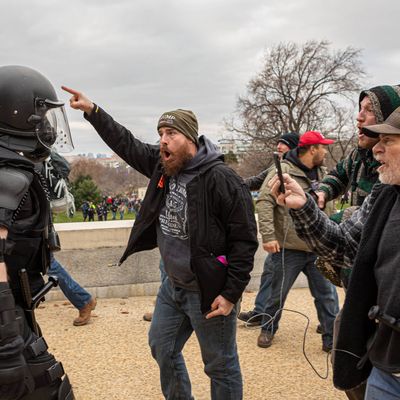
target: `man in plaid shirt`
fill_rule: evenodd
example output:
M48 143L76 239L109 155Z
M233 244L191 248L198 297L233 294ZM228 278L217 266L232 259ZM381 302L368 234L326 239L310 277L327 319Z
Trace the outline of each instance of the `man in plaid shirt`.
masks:
M400 250L396 239L400 236L400 106L381 124L364 127L364 133L380 139L373 149L374 156L382 165L377 169L381 183L376 185L361 207L347 220L338 225L321 212L312 198L304 192L295 180L288 175L284 175L286 194L279 193L279 180L275 176L269 184L279 203L291 209L290 213L294 222L297 234L318 254L353 269L347 292L341 320L337 343L334 349L334 383L337 388L344 390L355 389L367 379L365 400L384 399L392 400L400 398L400 294L398 289L400 285Z

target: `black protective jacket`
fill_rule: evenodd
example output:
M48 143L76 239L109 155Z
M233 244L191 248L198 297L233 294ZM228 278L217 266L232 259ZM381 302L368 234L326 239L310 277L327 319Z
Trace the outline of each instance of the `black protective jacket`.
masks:
M257 231L250 192L239 176L219 159L200 167L197 175L187 184L188 212L188 223L191 257L191 268L195 275L201 294L202 312L207 312L216 296L221 295L233 303L237 302L249 281L254 259L254 255L258 246ZM159 212L164 202L168 187L168 178L162 174L159 150L159 146L146 144L138 140L125 128L116 122L103 109L98 108L89 116L85 114L85 118L91 123L110 148L136 170L151 179L141 207L141 211L134 224L127 247L120 261L121 263L130 255L138 251L149 250L157 247L157 239L156 228L158 221ZM228 261L227 268L215 258L220 255L225 255Z
M0 201L0 224L8 228L8 236L7 240L9 249L5 257L9 278L9 282L16 300L17 304L21 304L19 276L19 270L24 267L28 272L31 289L34 294L43 286L42 274L46 273L49 262L49 254L46 240L50 209L47 197L38 176L34 171L34 164L27 159L14 152L0 146L0 174L2 174L1 185L3 190ZM25 187L21 183L21 179L28 182Z
M21 268L27 271L30 290L33 295L43 286L42 274L48 265L49 255L46 241L49 207L47 199L39 177L34 170L34 165L28 160L15 152L0 146L0 225L8 230L7 239L3 242L4 248L2 252L7 269L8 282L0 282L0 395L1 399L14 399L27 398L24 394L29 390L40 388L39 397L28 395L29 398L48 398L46 390L42 388L50 375L48 371L55 362L46 351L45 342L41 342L34 336L22 310L25 306L23 299L19 275ZM33 342L44 346L30 347ZM40 349L37 354L33 353L33 348Z

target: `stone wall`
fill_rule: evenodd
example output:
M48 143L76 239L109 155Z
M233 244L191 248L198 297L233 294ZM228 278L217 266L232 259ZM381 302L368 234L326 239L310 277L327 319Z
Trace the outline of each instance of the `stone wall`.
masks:
M156 295L160 282L159 263L160 257L158 249L133 254L120 266L116 266L125 248L132 226L133 221L105 221L103 222L95 222L60 224L55 225L56 229L59 234L63 250L54 255L70 273L72 277L94 295L98 297L126 297L144 295ZM246 290L257 291L266 254L260 244L255 257L255 262L251 280ZM47 299L64 299L60 289L54 289L47 295ZM305 278L302 274L295 283L296 288L308 285Z

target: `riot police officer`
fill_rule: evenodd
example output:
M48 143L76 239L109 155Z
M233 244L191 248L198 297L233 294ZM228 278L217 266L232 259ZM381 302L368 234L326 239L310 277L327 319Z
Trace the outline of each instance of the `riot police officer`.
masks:
M72 388L61 364L47 350L47 345L35 320L34 309L51 283L45 285L42 276L48 270L50 245L48 228L49 218L49 203L45 180L34 167L34 163L42 161L50 154L50 148L55 145L59 149L69 149L72 145L69 128L62 102L58 100L53 86L43 75L32 69L20 66L2 66L0 70L0 282L0 399L44 400L57 399L74 399Z

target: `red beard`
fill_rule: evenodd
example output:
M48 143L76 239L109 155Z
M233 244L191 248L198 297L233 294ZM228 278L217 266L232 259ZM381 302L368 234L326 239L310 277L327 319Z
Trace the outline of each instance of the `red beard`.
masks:
M179 149L174 152L170 152L166 146L160 147L160 155L161 161L165 175L169 176L173 176L178 174L182 170L193 157L189 152L187 148L183 147Z

